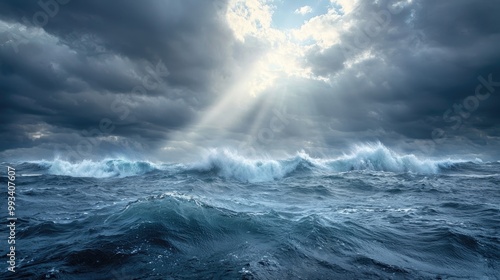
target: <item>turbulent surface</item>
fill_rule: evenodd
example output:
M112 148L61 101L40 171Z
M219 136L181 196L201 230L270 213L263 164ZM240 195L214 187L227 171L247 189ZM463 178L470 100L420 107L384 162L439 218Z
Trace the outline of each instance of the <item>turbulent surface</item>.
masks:
M500 279L500 163L441 161L422 160L412 156L399 155L383 147L372 147L335 159L313 159L303 153L289 159L252 161L226 151L214 151L199 163L188 165L108 160L96 163L90 162L70 163L59 160L49 162L11 163L17 169L17 231L18 279L343 279ZM0 278L12 276L4 269ZM2 192L1 200L7 202L6 193ZM1 252L7 254L6 241ZM7 178L1 176L2 184L6 185Z

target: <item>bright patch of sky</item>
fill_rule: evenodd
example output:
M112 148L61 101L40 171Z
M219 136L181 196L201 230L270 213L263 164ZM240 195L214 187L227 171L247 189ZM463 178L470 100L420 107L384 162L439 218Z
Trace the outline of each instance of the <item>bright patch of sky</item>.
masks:
M298 1L274 0L230 0L226 16L228 23L236 38L245 43L248 38L255 38L269 47L261 57L254 62L252 69L239 84L247 88L251 95L256 95L273 85L277 79L284 77L297 77L320 80L324 80L324 77L317 77L312 74L311 69L305 67L302 62L305 55L310 48L317 47L321 50L325 50L338 43L340 33L349 26L341 22L342 18L356 7L358 0L318 0L308 1L304 0Z
M314 17L327 13L328 9L332 7L332 3L328 0L318 0L306 1L308 0L292 1L279 0L277 1L273 1L271 5L274 6L274 11L272 20L272 24L275 28L282 29L293 29L298 28L304 24L304 22ZM310 12L302 13L296 13L297 10L308 11L310 7Z

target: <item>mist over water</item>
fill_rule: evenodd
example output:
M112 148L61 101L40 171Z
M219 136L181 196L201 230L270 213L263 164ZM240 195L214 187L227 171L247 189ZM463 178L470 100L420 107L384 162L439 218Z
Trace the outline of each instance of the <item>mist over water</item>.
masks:
M16 277L28 279L337 279L470 279L498 279L500 275L500 206L500 163L475 160L428 159L397 153L382 145L364 145L335 158L314 158L302 152L287 158L248 159L228 149L214 149L191 164L138 162L121 159L109 159L98 161L67 162L62 160L12 163L17 170L18 236L17 252L19 261ZM1 277L10 276L3 270Z

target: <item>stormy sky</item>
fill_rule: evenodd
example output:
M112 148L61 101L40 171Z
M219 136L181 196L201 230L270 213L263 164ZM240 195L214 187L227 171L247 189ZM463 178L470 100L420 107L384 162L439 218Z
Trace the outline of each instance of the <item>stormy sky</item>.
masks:
M192 157L204 149L214 147L230 147L246 155L293 153L301 149L315 156L339 155L354 144L379 141L395 150L425 156L448 156L465 154L486 159L498 159L500 155L500 2L488 0L381 0L373 1L351 0L177 0L115 1L51 0L29 1L6 0L0 3L0 158L21 160L60 157L76 160L110 157L129 157L172 161Z

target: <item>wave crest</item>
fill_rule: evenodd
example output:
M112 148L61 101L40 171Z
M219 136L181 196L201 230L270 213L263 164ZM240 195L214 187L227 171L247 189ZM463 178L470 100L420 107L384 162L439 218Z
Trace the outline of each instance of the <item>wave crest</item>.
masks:
M123 177L141 175L159 169L153 164L148 162L136 161L137 162L118 159L98 161L98 162L88 160L84 160L78 163L74 163L57 159L49 163L48 173L54 175L61 175L77 177L93 177L97 178L116 177Z
M36 162L34 168L30 162L26 167L36 173L41 169L45 170L48 174L78 177L94 177L98 178L113 177L123 177L141 175L157 170L173 173L184 172L208 172L227 179L233 179L244 182L261 182L278 180L300 172L312 172L333 173L353 171L375 171L399 173L435 174L445 170L453 170L464 164L474 164L474 162L459 160L436 160L419 158L412 154L400 154L386 147L382 143L358 145L349 153L339 157L322 159L313 158L304 152L299 152L294 156L284 159L274 159L270 158L258 159L249 159L239 154L235 151L224 149L210 149L204 159L199 162L188 165L180 165L164 164L158 165L144 161L132 161L111 159L96 162L88 160L74 163L58 159L51 161L44 161Z
M245 182L258 182L271 181L276 179L280 179L299 169L307 169L311 168L315 165L307 154L298 154L296 157L285 160L276 160L270 159L256 160L248 159L240 155L236 152L225 149L211 149L203 161L190 166L190 169L203 172L212 171L225 178L230 178Z
M257 182L270 181L283 178L295 172L306 171L338 172L359 171L375 171L399 173L435 174L465 161L443 160L421 159L412 154L406 154L402 155L395 152L386 147L380 143L375 144L368 144L357 146L349 153L337 158L323 159L312 158L306 152L300 152L295 156L287 159L279 160L269 159L253 160L243 157L236 152L224 149L212 149L203 161L192 165L190 169L203 172L214 172L221 177L234 179L245 182Z
M375 144L368 144L356 146L350 154L329 161L328 164L333 170L341 172L356 170L360 170L381 171L399 173L409 172L425 174L434 174L439 172L441 168L447 168L452 165L462 161L442 160L420 159L413 154L401 155L389 149L380 143Z

